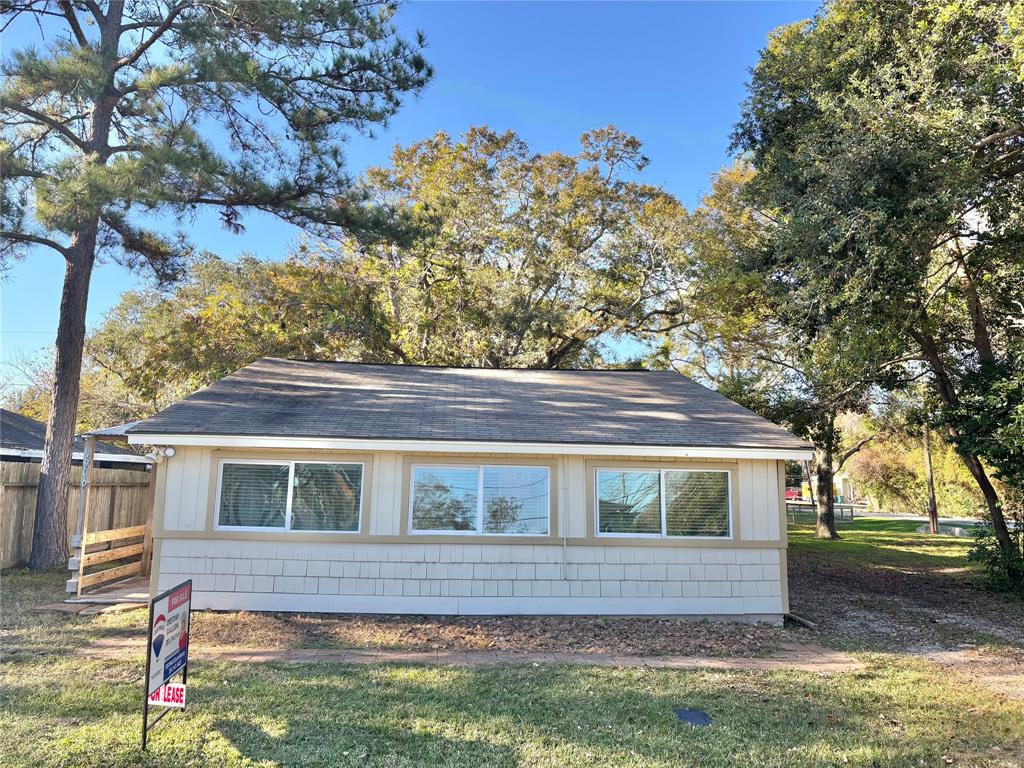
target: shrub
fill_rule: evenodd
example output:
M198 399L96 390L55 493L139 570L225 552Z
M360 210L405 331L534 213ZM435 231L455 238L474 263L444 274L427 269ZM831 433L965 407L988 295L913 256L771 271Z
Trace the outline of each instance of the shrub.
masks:
M1008 556L999 545L990 519L985 519L976 529L974 533L975 540L968 554L968 560L981 564L986 587L995 591L1010 592L1024 598L1024 504L1017 500L1008 504L1003 509L1010 527L1010 536L1014 546L1014 555Z

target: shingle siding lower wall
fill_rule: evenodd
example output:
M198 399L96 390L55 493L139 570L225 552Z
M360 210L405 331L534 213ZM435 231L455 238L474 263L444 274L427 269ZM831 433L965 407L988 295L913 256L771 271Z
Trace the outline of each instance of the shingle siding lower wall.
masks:
M303 611L451 614L648 614L732 616L749 620L779 620L783 611L781 550L773 548L590 546L455 544L297 543L165 538L160 544L159 589L164 590L187 578L193 578L195 608Z

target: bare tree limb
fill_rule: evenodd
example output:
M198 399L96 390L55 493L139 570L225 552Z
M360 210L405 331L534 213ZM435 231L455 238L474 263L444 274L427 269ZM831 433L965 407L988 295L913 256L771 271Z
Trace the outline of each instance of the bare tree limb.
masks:
M85 142L64 124L47 115L17 102L2 100L0 104L0 109L7 109L17 113L25 115L49 127L61 135L77 148L83 152L87 149Z
M67 259L71 258L69 249L50 239L28 233L11 230L2 230L0 233L0 238L6 239L14 241L42 245L52 248L62 254Z
M841 469L847 460L869 443L876 438L882 433L875 433L858 441L851 447L839 455L835 465L836 470Z
M135 62L153 45L157 42L160 38L171 26L176 18L185 8L184 4L179 3L172 8L157 28L130 53L114 62L113 71L116 71Z
M89 42L79 22L76 14L70 0L58 0L57 4L63 12L74 35L76 40L81 47L87 47Z

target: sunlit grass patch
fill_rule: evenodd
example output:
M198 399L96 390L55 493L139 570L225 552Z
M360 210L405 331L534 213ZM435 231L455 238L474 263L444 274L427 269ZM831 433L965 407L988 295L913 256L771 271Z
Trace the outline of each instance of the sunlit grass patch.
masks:
M855 562L861 565L938 568L950 569L951 573L966 574L971 570L966 559L972 540L967 538L917 532L918 522L869 518L858 518L840 529L841 542L816 539L813 525L790 526L789 541L792 548L814 553L828 554L829 558L841 562Z
M467 668L197 664L190 680L190 710L170 715L153 733L147 765L554 766L625 765L634 766L909 766L951 764L963 766L1012 765L1024 752L1024 736L1018 726L1024 707L938 674L933 666L887 655L875 655L864 672L825 677L808 673L541 667ZM138 764L139 686L136 681L108 682L96 673L107 663L59 665L15 688L5 700L0 720L9 747L5 759L11 766L126 766ZM713 717L712 727L700 730L679 722L671 710L680 707L701 708ZM50 696L54 685L69 685L80 676L92 680L83 691L90 700L77 706L71 696Z

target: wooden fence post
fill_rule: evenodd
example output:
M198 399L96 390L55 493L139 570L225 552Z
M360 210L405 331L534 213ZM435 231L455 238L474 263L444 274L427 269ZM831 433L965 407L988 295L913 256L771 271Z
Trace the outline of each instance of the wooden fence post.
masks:
M88 512L88 493L90 485L90 477L96 440L94 437L86 437L84 446L80 484L78 511L75 530L75 538L72 542L73 546L79 546L84 532L85 519Z
M145 532L143 544L142 566L144 575L149 575L151 571L151 560L153 544L153 525L155 510L156 487L159 464L155 461L151 464L149 489L147 504L148 508L145 525Z
M76 523L75 534L72 539L72 545L77 553L77 575L74 579L76 597L81 597L82 580L86 550L85 540L88 529L89 502L91 493L91 473L96 441L95 437L87 436L84 441L79 497L78 516ZM69 569L74 563L73 559L69 564Z
M75 587L76 585L75 597L80 599L82 591L82 583L85 566L86 544L88 532L88 514L86 514L82 522L82 526L80 536L80 544L78 562L77 575L75 578ZM83 489L82 494L87 494L87 489Z

